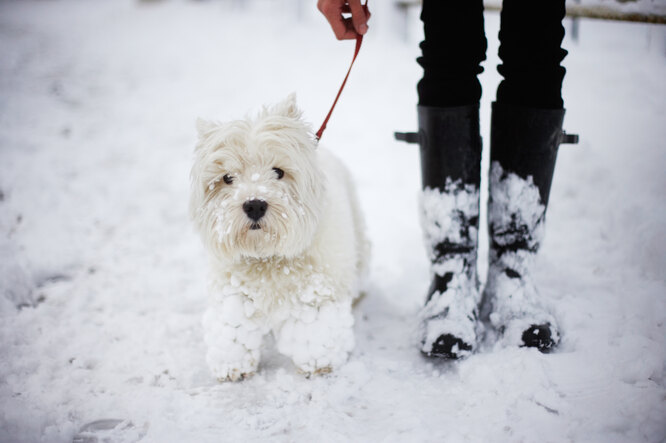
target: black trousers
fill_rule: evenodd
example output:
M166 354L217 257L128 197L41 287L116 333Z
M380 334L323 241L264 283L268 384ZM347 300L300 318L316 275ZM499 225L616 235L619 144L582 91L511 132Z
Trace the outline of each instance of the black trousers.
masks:
M501 13L499 56L502 62L497 68L503 79L498 87L496 101L500 103L547 109L561 109L563 105L561 91L565 70L560 64L568 52L560 47L565 33L562 23L565 13L565 0L504 0ZM425 71L417 87L420 105L443 107L478 104L481 97L481 85L477 77L483 70L480 63L486 59L487 42L484 29L483 0L423 0L421 19L424 24L425 39L421 44L422 55L417 61Z

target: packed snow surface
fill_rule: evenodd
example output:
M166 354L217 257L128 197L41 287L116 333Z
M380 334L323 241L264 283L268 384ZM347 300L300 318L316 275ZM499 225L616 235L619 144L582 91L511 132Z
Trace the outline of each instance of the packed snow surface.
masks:
M666 189L666 29L662 26L585 21L566 24L565 129L581 135L580 145L560 148L543 243L535 267L534 282L560 322L562 342L551 355L487 342L475 354L460 362L444 363L422 359L413 334L429 283L429 267L419 222L420 181L417 149L392 140L393 130L415 130L419 22L413 10L403 22L387 2L372 2L371 29L322 141L346 162L355 178L374 249L368 291L355 308L355 348L348 363L333 373L306 378L266 340L258 374L241 382L220 384L208 370L201 317L206 309L206 254L186 215L196 117L228 122L296 91L306 117L316 128L327 112L352 56L353 42L337 42L312 1L257 1L12 0L0 2L0 371L0 442L69 442L96 421L114 441L190 442L249 441L508 441L660 442L666 438L666 213L663 196ZM486 14L489 51L483 75L482 132L487 142L491 104L499 77L495 70L499 16ZM485 204L481 204L480 276L487 267Z

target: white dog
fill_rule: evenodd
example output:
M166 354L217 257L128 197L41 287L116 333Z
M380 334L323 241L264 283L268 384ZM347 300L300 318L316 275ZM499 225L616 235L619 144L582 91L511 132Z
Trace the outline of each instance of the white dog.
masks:
M279 352L290 357L301 372L309 374L328 372L344 363L354 346L352 302L358 293L359 278L367 267L369 247L364 231L364 224L350 177L343 165L327 151L317 147L309 126L302 120L293 95L274 107L263 109L257 117L225 123L196 122L199 135L192 172L190 214L212 259L211 303L203 318L205 340L208 347L207 362L214 376L221 380L239 380L257 371L263 337L270 332L274 334Z

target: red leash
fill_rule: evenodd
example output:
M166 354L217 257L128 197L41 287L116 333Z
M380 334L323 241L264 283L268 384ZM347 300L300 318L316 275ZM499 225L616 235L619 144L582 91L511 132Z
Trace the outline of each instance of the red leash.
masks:
M350 66L338 92L330 109L320 128L316 134L316 140L319 141L320 140L334 109L341 94L344 88L358 54L360 50L363 39L363 35L358 35L356 38L356 44L354 54ZM366 3L363 7L367 14L367 0Z

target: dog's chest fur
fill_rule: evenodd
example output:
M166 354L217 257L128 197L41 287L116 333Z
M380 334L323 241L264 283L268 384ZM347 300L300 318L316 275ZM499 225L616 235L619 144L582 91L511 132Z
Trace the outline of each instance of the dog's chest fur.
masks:
M316 306L326 301L350 297L349 289L331 277L325 266L310 257L288 258L278 257L259 259L249 258L239 263L227 263L214 266L212 278L213 294L223 296L242 293L251 302L246 307L246 315L253 317L270 317L275 320L280 320L282 310L285 314L301 306Z

